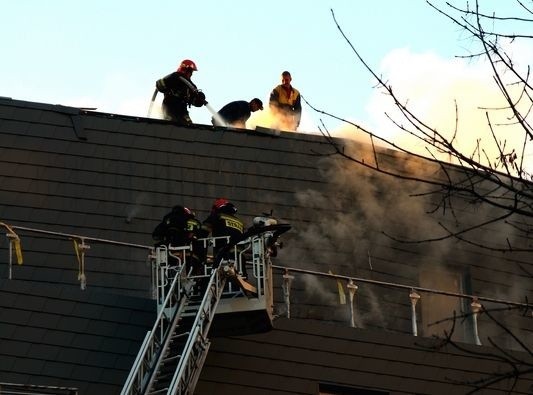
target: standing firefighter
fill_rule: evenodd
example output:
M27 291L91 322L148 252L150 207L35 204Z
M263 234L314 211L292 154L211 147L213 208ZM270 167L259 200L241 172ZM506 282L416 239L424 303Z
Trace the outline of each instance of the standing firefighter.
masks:
M271 92L269 102L270 109L275 117L277 118L278 123L277 127L292 131L296 130L300 123L302 109L300 92L291 85L292 78L290 73L287 71L283 71L281 78L281 84L275 87Z
M199 91L191 79L193 72L198 70L196 64L191 60L185 58L181 63L176 72L171 73L163 78L156 81L156 89L164 94L162 105L163 114L165 119L173 121L184 126L191 125L192 122L189 116L188 108L192 105L197 107L201 107L207 103L203 92Z
M244 232L244 224L239 218L235 216L237 209L231 202L223 198L219 198L214 201L209 217L203 223L206 230L210 233L212 237L217 237L228 236L229 238L229 244L234 244L240 241ZM228 243L227 239L217 239L213 249L215 259L214 266L217 267L221 259L233 259L237 247L234 245L230 248L224 248ZM246 278L246 268L243 264L242 271L242 275Z

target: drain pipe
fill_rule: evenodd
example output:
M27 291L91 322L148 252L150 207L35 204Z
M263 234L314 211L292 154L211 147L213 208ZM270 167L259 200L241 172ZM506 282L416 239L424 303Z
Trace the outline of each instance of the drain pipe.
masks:
M476 345L482 345L482 344L479 337L478 328L478 316L482 306L479 302L477 297L473 297L471 305L473 319L473 323L474 339Z
M352 328L355 328L354 311L354 297L358 287L353 281L354 280L350 279L347 285L348 291L349 289L350 307L351 317L351 321L350 323Z
M411 289L411 291L409 295L409 297L411 301L411 312L412 326L412 330L413 336L418 336L417 326L417 322L416 305L419 299L420 299L420 295L413 289Z
M294 278L294 276L290 275L288 270L285 270L283 276L283 289L287 312L287 318L290 318L290 289L292 281Z

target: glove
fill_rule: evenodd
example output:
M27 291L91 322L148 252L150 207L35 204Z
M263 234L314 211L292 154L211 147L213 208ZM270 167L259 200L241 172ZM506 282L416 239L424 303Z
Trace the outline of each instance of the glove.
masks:
M197 91L193 97L192 104L193 106L197 107L201 107L206 104L207 104L205 94L201 91Z

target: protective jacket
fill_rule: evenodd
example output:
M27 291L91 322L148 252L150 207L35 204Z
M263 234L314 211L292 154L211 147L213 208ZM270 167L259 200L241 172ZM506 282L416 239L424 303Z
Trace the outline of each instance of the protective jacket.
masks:
M202 243L197 239L204 237L208 234L203 230L202 225L189 210L185 210L182 206L175 206L172 211L165 215L162 220L153 231L152 236L157 245L185 246L192 245L192 253L188 255L202 262L205 260L206 251Z
M163 93L164 97L162 105L163 113L165 119L174 121L182 125L190 125L192 122L189 116L188 108L192 105L198 106L196 100L198 91L194 83L183 74L178 72L174 72L156 81L156 87L158 91ZM204 104L202 103L199 107Z
M203 223L205 229L209 230L212 237L230 236L230 243L233 241L239 241L244 231L244 223L238 218L232 214L218 211L214 211L210 215ZM217 240L213 248L213 252L216 257L221 249L229 243L224 239ZM219 258L225 258L230 259L232 256L233 249L230 249L227 253L227 255Z
M180 206L176 206L173 210L164 216L161 222L157 225L152 234L153 239L158 243L166 244L170 244L173 246L183 246L188 244L197 237L197 233L201 227L201 223L195 218L185 212Z

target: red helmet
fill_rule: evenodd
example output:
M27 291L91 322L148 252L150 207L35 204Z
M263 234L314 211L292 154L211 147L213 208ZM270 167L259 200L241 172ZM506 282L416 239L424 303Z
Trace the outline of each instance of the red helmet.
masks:
M233 204L226 199L224 198L219 198L214 201L212 208L212 212L218 211L223 212L229 213L233 213L233 214L237 212L237 210Z
M184 72L188 70L196 71L198 70L196 65L192 60L186 59L182 61L177 70L177 72Z

